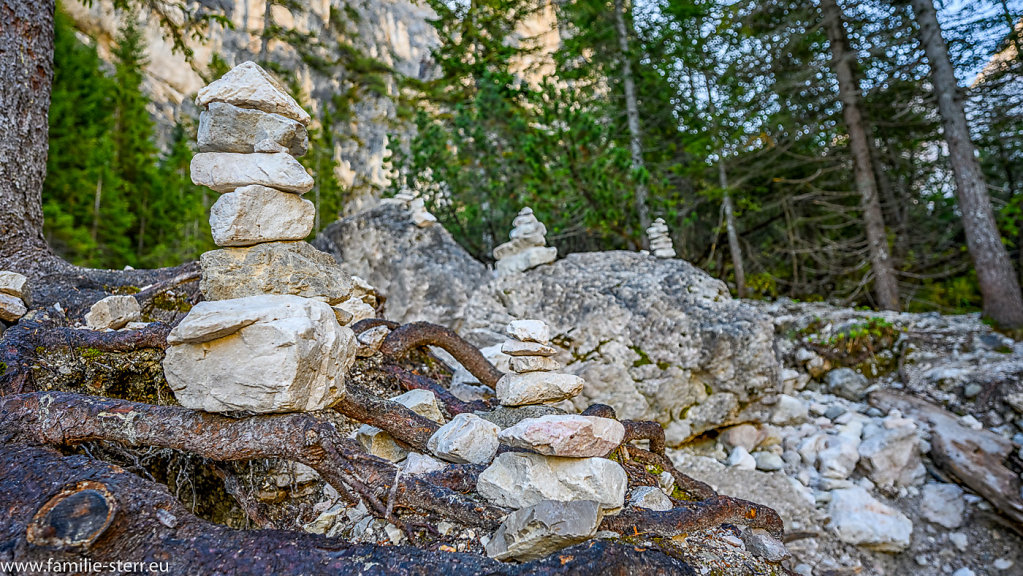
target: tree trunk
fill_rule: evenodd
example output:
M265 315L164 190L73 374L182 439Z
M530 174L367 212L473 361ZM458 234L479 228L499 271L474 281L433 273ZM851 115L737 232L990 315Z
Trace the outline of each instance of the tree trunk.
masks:
M841 11L836 0L820 0L820 6L833 57L832 64L839 82L839 94L843 107L843 115L849 137L850 147L854 162L854 177L857 189L861 197L861 203L872 268L875 277L874 286L879 308L897 311L900 307L897 282L891 264L884 221L873 170L865 122L860 108L858 83L854 75L852 61L856 55L851 52L843 25Z
M723 194L722 202L725 215L725 220L738 297L745 298L746 294L745 278L743 260L735 223L733 204L728 187L727 175L723 157L718 162L720 184Z
M1023 328L1023 298L1010 261L997 229L986 185L977 157L976 149L970 138L969 129L958 85L945 43L941 35L935 9L931 0L910 0L920 29L920 40L930 65L932 80L957 187L957 199L962 217L968 247L973 259L983 300L983 313L1004 328Z
M15 270L34 277L50 263L59 260L52 254L44 239L41 193L46 171L48 144L48 115L53 74L54 0L0 0L0 114L0 211L0 269Z
M629 131L632 168L637 177L635 193L635 206L639 219L641 229L645 230L650 224L649 209L647 203L648 191L642 173L645 168L642 149L642 137L639 118L638 104L624 15L625 10L623 0L614 0L614 16L619 45L626 105L627 122ZM645 245L648 240L643 239Z

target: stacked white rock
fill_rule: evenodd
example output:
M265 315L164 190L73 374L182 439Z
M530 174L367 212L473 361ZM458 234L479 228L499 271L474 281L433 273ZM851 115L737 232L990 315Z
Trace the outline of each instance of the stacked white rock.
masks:
M496 270L499 275L507 275L521 272L537 266L553 262L557 256L557 247L546 247L546 228L543 223L537 220L531 208L526 207L521 210L513 221L513 229L510 234L510 241L494 248L493 255L496 260Z
M502 453L479 475L477 491L494 504L517 510L506 518L486 546L488 555L495 558L525 561L541 557L565 546L586 540L595 534L601 518L606 514L615 513L624 505L628 477L620 465L604 457L621 444L625 434L624 426L615 419L573 414L560 414L524 419L499 433L498 438L505 445L527 451ZM516 320L508 325L507 332L513 339L502 345L502 351L510 356L511 372L497 382L497 397L502 405L516 407L562 401L580 393L585 382L577 376L559 373L560 365L553 357L556 351L550 344L550 331L545 323L535 320Z
M665 222L662 218L658 218L645 230L648 236L650 249L655 257L662 258L673 258L677 255L673 248L673 243L668 233L668 228Z
M321 410L337 400L345 393L344 376L356 356L354 333L338 321L352 321L354 314L331 308L349 300L353 282L333 258L303 241L314 225L315 207L301 196L313 187L313 180L294 156L307 151L309 116L268 73L252 62L246 61L200 91L195 103L202 108L198 137L200 153L193 158L190 168L193 182L223 193L211 210L210 222L215 243L224 248L202 254L200 288L205 298L169 333L164 368L168 382L182 406L216 412L245 411L258 413Z
M16 322L28 312L29 290L28 279L23 275L9 271L0 271L0 321L11 323Z
M423 228L431 226L437 222L437 218L426 209L424 198L416 195L406 190L403 190L395 195L391 201L399 203L411 212L412 221L418 227Z

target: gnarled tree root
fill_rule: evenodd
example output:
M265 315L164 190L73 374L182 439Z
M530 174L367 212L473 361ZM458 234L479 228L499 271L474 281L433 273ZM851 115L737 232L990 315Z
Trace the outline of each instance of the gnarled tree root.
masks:
M401 444L420 452L429 452L427 445L429 439L440 427L437 423L414 412L401 404L378 396L354 384L349 384L343 398L330 407L351 419L385 430Z
M448 352L484 385L494 388L503 374L492 365L477 348L466 341L451 329L438 325L425 322L413 322L401 326L390 333L382 343L380 351L388 356L399 357L417 347L429 345L436 346Z
M196 518L161 485L143 479L113 465L82 456L64 456L49 448L4 444L0 446L0 538L0 561L41 562L41 566L25 573L45 572L47 562L82 562L83 556L93 563L112 562L157 563L152 573L164 568L168 574L302 574L313 575L360 574L386 576L471 575L486 574L495 576L577 574L636 575L696 574L690 566L655 549L639 551L632 546L594 540L564 550L543 560L520 564L506 564L473 554L425 550L416 547L356 544L300 532L272 530L234 530ZM39 512L54 494L76 488L93 489L91 502L109 504L115 508L109 523L87 526L92 543L37 545L28 542L28 528L35 516L45 529L53 516ZM65 569L60 572L89 572L79 564L77 569ZM84 514L78 521L90 521L96 514ZM137 563L125 571L142 571ZM102 505L91 508L103 513Z
M761 528L780 538L783 528L782 521L776 512L769 507L739 499L723 496L716 496L699 502L684 502L667 511L656 511L637 508L629 508L614 516L606 516L601 524L601 529L613 531L624 534L651 533L662 536L674 536L718 526L724 523L740 524L754 528Z
M342 437L332 425L310 414L269 415L235 419L173 406L157 406L69 393L47 392L10 396L0 399L0 442L66 446L97 440L115 441L131 447L151 446L176 449L220 461L278 458L303 463L314 469L342 495L355 491L374 515L386 517L387 508L382 501L393 492L396 506L436 514L463 524L489 529L496 527L505 511L488 504L481 504L443 487L431 485L416 476L397 475L393 464L365 453L355 442ZM397 476L399 485L391 491Z
M450 416L454 416L461 413L471 413L477 411L487 411L493 408L490 404L481 400L466 402L459 399L446 388L431 378L414 373L397 365L386 365L382 367L383 371L396 379L400 388L405 390L420 389L428 390L434 393L436 397Z

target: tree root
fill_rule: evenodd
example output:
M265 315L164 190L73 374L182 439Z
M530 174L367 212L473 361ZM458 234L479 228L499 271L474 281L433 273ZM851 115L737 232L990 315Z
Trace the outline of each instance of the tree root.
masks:
M43 354L57 350L66 351L77 357L83 354L120 353L130 353L145 349L166 350L166 339L171 327L165 324L152 323L139 330L132 330L105 332L51 325L43 321L23 320L5 331L0 348L0 395L16 394L38 390L33 374L34 369Z
M401 357L413 348L429 345L436 346L448 352L484 385L494 388L503 374L492 365L477 348L471 345L452 330L442 326L425 322L416 322L403 325L391 332L385 339L380 349L386 356Z
M661 456L665 456L665 437L664 430L657 422L649 421L622 420L621 422L625 428L625 437L622 444L638 440L649 440L650 451Z
M777 537L781 537L783 522L774 510L766 506L726 496L716 496L699 502L686 502L666 511L656 511L639 508L629 508L614 516L606 516L599 527L603 530L611 530L625 535L647 533L651 533L662 536L676 536L729 523L764 529Z
M387 365L383 367L384 372L394 377L397 381L400 388L405 390L422 389L432 391L450 417L462 413L471 413L477 411L487 411L492 409L491 403L481 400L466 402L459 399L445 387L431 378L414 373L397 365Z
M550 558L518 565L502 563L476 554L434 551L414 547L355 544L304 532L269 530L234 530L196 518L162 486L124 471L118 467L83 456L64 456L51 449L33 446L0 444L0 537L0 560L23 562L80 562L87 556L92 563L109 562L155 563L169 574L306 574L310 575L369 574L380 576L467 576L481 574L496 576L575 574L696 574L689 565L658 550L637 550L633 546L602 541L588 542L564 550ZM53 494L92 495L92 501L117 510L108 523L85 524L104 511L104 506L82 507L74 518L44 512L45 505L55 500ZM89 527L92 540L87 543L54 542L51 546L34 545L27 536L30 526L55 528L59 521L72 523L72 529ZM89 572L84 567L60 572ZM125 571L140 571L137 563Z
M400 325L399 323L381 318L367 318L357 322L350 327L356 335L358 335L366 331L379 326L384 326L392 330L397 329Z
M414 412L401 404L379 397L357 385L349 384L343 398L330 407L353 420L385 430L399 443L420 452L430 453L427 444L429 439L440 427L437 423Z
M269 415L235 419L174 406L157 406L69 393L47 392L16 395L0 399L0 439L7 443L17 442L58 446L67 446L93 440L115 441L131 447L151 446L176 449L220 461L278 458L303 463L314 469L342 495L353 490L377 517L384 517L387 508L380 500L388 493L398 471L393 464L367 454L353 441L341 437L332 425L309 414ZM504 510L470 500L446 488L430 485L418 477L402 475L396 495L398 506L435 513L463 524L489 529L495 528ZM397 525L396 518L387 518Z
M677 487L695 500L703 501L717 497L717 492L707 484L691 477L678 470L667 456L658 454L633 446L628 446L628 453L629 457L643 464L657 466L671 474Z

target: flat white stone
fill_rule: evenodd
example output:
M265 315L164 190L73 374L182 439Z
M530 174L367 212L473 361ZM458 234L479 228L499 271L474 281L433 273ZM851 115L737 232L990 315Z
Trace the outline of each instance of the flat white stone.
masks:
M537 246L525 249L514 254L498 260L495 265L496 272L502 276L523 272L530 269L541 265L548 264L555 261L557 257L557 248Z
M394 462L400 462L409 455L409 451L397 444L397 443L390 434L380 429L364 423L356 432L356 438L366 451L371 454L380 458Z
M887 552L901 552L909 547L913 526L912 521L899 511L880 502L859 486L834 490L831 493L831 500L828 506L829 528L834 531L843 542Z
M321 410L345 394L344 376L354 360L355 338L351 330L338 324L331 308L323 302L289 295L261 295L233 300L200 302L168 336L169 345L163 365L166 378L178 401L185 407L213 412L248 411L261 413Z
M417 475L443 471L449 464L425 454L414 452L410 452L402 465L402 473L410 475Z
M15 322L27 313L27 308L21 298L8 294L0 294L0 320L7 322Z
M357 335L358 347L357 356L362 357L369 357L373 355L377 352L390 331L386 326L377 326L364 331Z
M231 247L205 252L200 257L201 274L200 289L207 300L224 300L266 294L288 294L312 298L320 298L332 305L343 302L350 296L353 287L349 277L332 256L303 241L278 241L258 244L246 247Z
M224 102L211 102L208 106L208 110L201 112L197 135L197 141L200 152L229 152L242 153L265 152L287 152L295 156L302 156L308 150L308 134L306 129L301 123L281 115L237 107Z
M548 325L540 320L525 319L521 320L514 320L509 323L506 328L506 334L515 339L521 342L533 342L541 344L548 344L550 340L550 330Z
M349 316L349 319L346 325L351 325L361 320L375 317L376 313L375 309L358 297L352 297L334 306L338 310Z
M503 353L513 357L520 356L520 357L537 356L549 357L557 354L557 349L551 346L534 342L521 342L517 340L508 340L501 345L500 349Z
M85 316L86 325L93 330L112 329L118 329L123 327L129 322L141 320L141 309L136 299L129 295L113 295L96 302Z
M199 90L196 100L196 106L205 107L211 102L224 102L243 108L251 108L281 115L308 126L311 118L287 92L279 82L254 62L248 61L235 67L219 79Z
M540 372L549 372L556 371L562 368L561 364L553 358L541 356L519 356L510 358L509 362L509 366L511 370L517 373Z
M304 239L311 233L315 219L315 207L313 203L295 194L283 192L262 185L251 185L238 188L233 192L222 194L211 208L210 221L214 242L219 246L250 246L258 243Z
M625 434L624 426L616 420L600 417L569 414L565 415L552 415L525 419L513 426L502 430L498 436L500 441L512 447L528 449L544 455L572 457L589 457L604 456L621 444Z
M495 505L516 509L528 507L545 500L571 501L578 500L592 500L598 502L604 513L616 511L624 505L627 483L627 477L623 468L615 462L602 458L565 458L526 453L505 452L497 456L492 464L478 476L477 489L480 494Z
M486 464L492 460L499 446L498 435L499 430L498 426L473 414L463 413L456 416L432 435L428 442L428 448L440 459L455 463Z
M30 291L27 277L21 274L10 271L0 271L0 294L6 294L14 296L27 302L30 298Z
M580 377L574 375L543 372L532 372L523 374L507 374L500 378L496 386L496 393L501 404L505 406L516 406L560 401L574 397L582 391L584 380Z
M216 152L196 154L191 161L190 171L193 184L206 186L220 193L232 192L238 188L255 184L274 188L282 191L303 194L312 189L314 182L303 166L291 155L284 153L257 153L247 154Z
M444 424L445 418L441 410L436 396L432 391L423 389L414 389L392 398L390 400L401 404L416 413L440 424Z
M672 509L673 505L671 501L658 486L641 486L633 489L629 497L629 502L630 506L642 508L657 511L666 511Z

